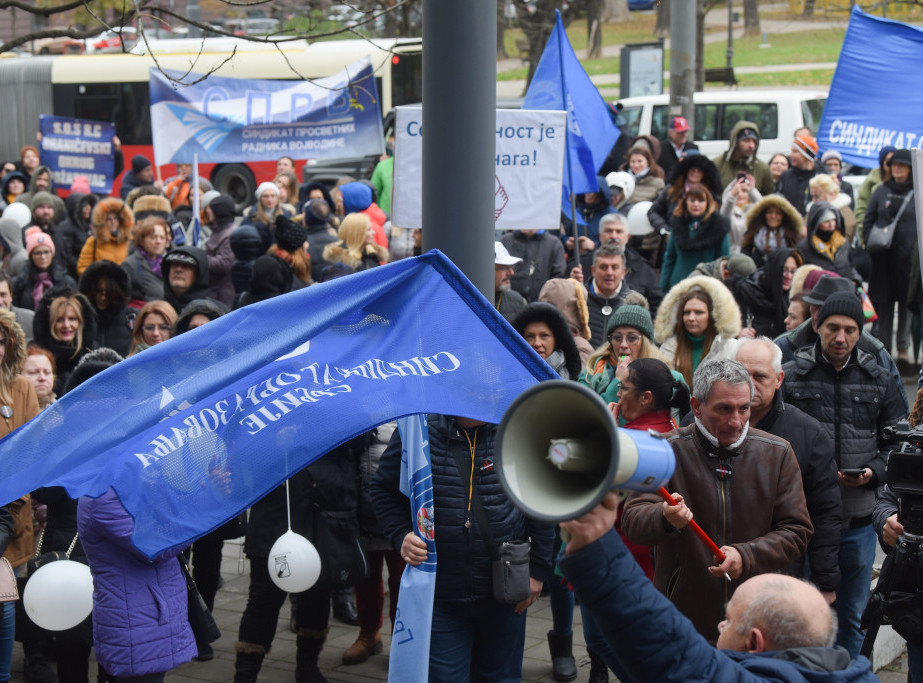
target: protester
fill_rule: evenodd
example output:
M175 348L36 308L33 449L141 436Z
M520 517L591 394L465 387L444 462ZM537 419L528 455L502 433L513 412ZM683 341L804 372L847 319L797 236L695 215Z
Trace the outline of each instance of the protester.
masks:
M653 201L647 215L652 228L661 235L665 235L671 231L671 224L676 208L682 201L687 191L695 185L703 185L718 201L723 190L718 169L712 161L702 155L695 153L682 158L667 176L664 188Z
M805 133L795 137L792 143L790 156L791 168L780 175L777 184L777 192L786 198L799 214L803 215L807 214L807 206L811 199L809 181L818 174L825 174L826 170L817 158L818 146L817 141L809 134Z
M381 159L376 165L370 179L375 188L378 200L377 203L385 214L390 215L391 211L394 166L393 145L393 137L388 140L388 145L392 148L386 157Z
M329 204L322 198L315 197L307 200L304 204L303 221L307 230L306 237L309 245L308 250L312 269L311 273L312 281L320 281L321 271L324 266L323 253L327 245L338 241L338 234L329 221L333 218Z
M2 200L8 205L12 205L20 195L25 194L27 178L23 173L17 171L7 174L4 178L0 187L0 195L2 195Z
M782 173L791 167L790 161L787 155L780 153L778 153L773 155L769 162L769 167L774 188Z
M93 234L92 218L92 211L100 199L94 194L83 194L72 192L65 201L67 218L57 225L57 229L60 234L64 250L63 257L68 273L72 277L77 277L77 265L80 253L89 236Z
M294 277L291 289L300 289L314 283L311 276L311 262L307 247L307 231L301 223L291 220L284 216L279 216L276 220L274 233L276 242L270 249L268 254L279 258L292 269Z
M661 141L661 152L658 159L658 164L668 177L677 162L698 151L698 146L689 140L691 130L687 120L683 116L672 117L667 132L667 138Z
M851 201L850 197L842 191L840 185L835 176L824 173L818 173L808 181L811 201L825 201L831 204L836 211L838 220L837 225L837 230L844 234L849 244L853 243L856 234L857 222L854 213L850 207ZM808 211L812 204L808 204Z
M747 215L750 209L762 199L762 195L754 188L752 177L746 174L737 178L724 189L720 211L729 220L730 228L729 236L730 240L730 254L736 254L741 251L743 239L747 231Z
M55 375L54 357L50 352L31 343L27 348L27 354L20 372L21 376L25 378L32 384L39 402L39 409L43 410L56 401L57 397L54 391Z
M836 210L827 202L819 201L813 203L808 213L806 222L807 234L796 247L806 263L817 265L823 269L835 272L842 277L850 279L859 285L863 281L853 264L852 251L843 234L836 229L838 219Z
M338 189L343 201L343 216L354 213L360 213L368 217L370 225L374 233L373 243L387 250L388 244L384 228L387 217L374 200L374 191L371 185L364 181L363 182L350 182L339 185Z
M10 310L14 313L17 322L23 328L27 343L31 343L34 337L33 330L34 311L13 305L13 282L9 275L0 270L0 309Z
M515 267L510 286L518 292L528 301L534 301L546 281L552 278L564 276L566 269L565 253L563 246L557 236L543 230L518 230L508 232L502 236L500 240L512 256L522 259Z
M132 356L150 347L166 341L171 338L177 318L177 314L174 308L165 301L159 300L147 302L138 313L133 326L131 337L131 344L128 356Z
M272 180L278 189L280 206L287 212L289 216L297 216L300 212L297 207L298 201L298 182L296 177L293 172L285 171L280 173Z
M367 215L360 213L352 213L345 216L338 230L340 242L328 244L323 250L323 261L330 264L337 263L342 263L357 271L363 270L381 265L388 262L389 256L387 249L375 242L375 232Z
M775 184L768 165L757 157L760 138L760 128L752 121L740 120L734 125L729 134L729 147L726 152L713 159L720 172L722 187L726 187L736 178L739 173L744 173L752 177L754 187L764 198L775 191Z
M591 268L591 278L588 285L587 304L592 346L597 347L603 343L608 322L614 311L620 307L631 292L631 288L624 282L625 270L625 254L622 248L613 244L605 244L593 252L593 264Z
M115 263L104 259L94 262L83 273L78 284L79 291L90 301L96 315L97 323L96 336L91 340L92 346L110 348L123 357L128 354L131 344L134 310L128 307L130 283L127 273Z
M718 205L713 194L703 184L696 184L687 189L673 211L670 235L666 246L660 278L661 291L667 291L689 275L699 262L711 260L730 253L729 231L730 227L727 218L718 212Z
M864 218L868 202L874 190L882 183L890 179L891 175L890 161L897 148L886 144L878 152L879 165L868 173L860 188L856 197L855 214L859 224L864 226Z
M286 212L279 204L279 192L277 186L271 182L264 182L259 185L255 192L256 203L245 212L243 221L241 225L250 225L256 229L260 237L260 253L265 253L273 242L272 233L276 217Z
M750 256L758 267L763 266L769 254L776 248L785 247L795 248L804 235L804 230L802 218L791 204L781 195L769 195L758 202L747 212L746 223L746 231L741 240L741 253Z
M633 146L628 152L627 169L631 174L635 182L635 186L632 195L633 203L644 201L653 201L664 188L663 171L655 163L651 152L646 146Z
M234 286L232 276L234 256L230 241L235 219L235 208L233 199L226 195L219 195L212 199L205 209L207 220L212 227L212 231L205 244L209 273L209 280L215 291L215 297L229 308L234 302Z
M122 178L120 189L120 197L123 201L127 199L130 192L139 187L146 185L162 185L160 181L155 181L153 168L149 159L139 153L133 157L131 163L131 169L126 172Z
M173 336L177 336L214 320L229 312L229 309L220 302L212 299L198 299L192 301L184 307L176 319Z
M599 243L599 227L601 218L610 212L611 208L610 202L611 196L608 182L603 177L597 177L598 190L577 195L574 201L577 213L576 223L578 236L576 244L581 254L592 252ZM560 236L569 260L572 260L575 247L574 222L569 216L564 215L561 222L562 227ZM632 176L632 187L635 180Z
M56 253L55 261L66 268L63 241L60 231L57 227L64 215L65 211L62 202L60 212L56 204L61 202L56 196L46 191L40 191L33 196L30 207L32 217L31 225L38 227L54 241Z
M310 263L304 245L306 232L303 226L292 221L283 215L276 218L276 236L277 244L270 248L269 253L261 255L254 262L249 289L242 294L239 300L239 306L244 306L271 298L307 286L308 282L301 278L307 277L310 281Z
M96 317L92 306L85 296L65 285L58 285L47 291L35 312L34 325L35 340L38 345L50 351L54 356L57 375L54 393L61 394L68 378L80 359L92 349L92 341L96 335Z
M166 220L158 216L148 216L137 223L132 233L133 249L120 266L128 273L131 285L130 299L136 302L147 302L163 298L164 292L162 265L164 256L170 243L171 229Z
M701 363L709 359L721 357L728 343L740 334L741 326L740 310L730 291L714 278L697 276L685 279L668 292L658 312L654 327L654 339L661 343L660 353L669 366L681 373L687 385L691 387L694 373Z
M5 272L12 278L21 275L26 266L28 259L24 239L24 229L31 225L31 211L23 205L17 204L4 210L3 216L0 220L0 239L9 249L9 253L4 255L0 262L0 272ZM25 214L15 218L11 216L21 210Z
M586 290L580 282L572 278L554 278L546 282L539 294L538 300L554 305L566 319L580 355L582 366L593 352L593 348L589 341L591 335L589 327L589 314L586 303L587 294Z
M800 293L789 296L789 304L786 317L784 321L786 332L791 331L798 327L810 317L810 311L809 304L804 301L804 295Z
M171 251L163 258L162 269L164 280L164 300L171 304L175 310L180 310L192 300L202 298L214 298L214 293L210 286L206 254L204 250L196 247L184 246Z
M92 215L94 234L88 238L81 251L77 265L77 272L80 276L91 263L104 259L120 264L127 258L129 243L134 222L133 213L123 201L110 197L100 201L93 210Z
M25 176L27 180L27 184L31 181L32 177L36 170L40 165L40 156L39 151L34 145L24 145L20 151L20 158L19 169Z
M736 277L731 279L729 286L742 312L745 327L754 330L756 335L775 337L785 331L785 320L788 314L789 294L795 272L802 263L802 258L799 252L787 247L774 249L763 266L747 278Z
M77 284L54 259L55 245L51 238L35 226L26 230L26 251L28 262L25 269L13 282L13 303L18 307L34 311L38 309L45 292L56 285L66 286L75 289Z
M236 297L249 289L253 267L256 259L265 254L266 250L263 246L263 240L258 229L251 223L243 223L236 228L232 230L229 242L235 258L231 268L231 277Z

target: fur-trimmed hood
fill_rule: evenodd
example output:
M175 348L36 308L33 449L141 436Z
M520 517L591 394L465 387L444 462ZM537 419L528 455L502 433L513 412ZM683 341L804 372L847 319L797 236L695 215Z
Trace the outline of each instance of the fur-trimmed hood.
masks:
M714 319L718 335L730 339L736 338L741 329L741 315L739 307L730 290L719 280L705 276L695 276L680 281L667 293L659 307L654 327L655 341L660 345L674 334L678 313L677 309L679 301L685 294L694 289L704 290L711 298L713 306L710 315Z
M134 218L132 212L122 200L111 196L100 201L94 208L91 216L95 237L100 244L112 242L120 244L128 242L131 236L131 231L134 224ZM105 224L106 215L110 213L117 213L119 217L119 227L116 237L112 238L106 229Z
M765 197L752 206L746 216L746 227L748 231L757 230L765 224L764 213L772 206L776 207L783 213L783 227L787 225L795 228L799 235L804 235L804 225L801 216L792 204L782 195L774 194Z
M97 281L104 277L113 281L122 289L125 298L120 301L110 292L110 308L120 309L124 307L131 292L131 285L128 273L119 265L109 260L102 259L92 263L85 269L78 282L78 291L85 296L90 302L94 303L93 294Z
M568 374L568 379L576 380L581 371L581 361L579 353L568 323L562 313L553 304L542 302L533 302L518 313L512 323L515 330L522 336L530 323L541 322L547 325L554 336L555 344L555 350L560 350L564 355L564 367Z
M681 158L672 168L665 181L668 191L679 178L684 178L690 170L696 168L702 171L703 177L700 183L710 190L716 198L721 198L723 189L723 185L718 167L711 159L701 154L691 154Z
M26 356L26 341L25 334L22 328L16 321L15 313L0 308L0 326L9 343L0 367L5 385L10 386L13 381L19 374Z

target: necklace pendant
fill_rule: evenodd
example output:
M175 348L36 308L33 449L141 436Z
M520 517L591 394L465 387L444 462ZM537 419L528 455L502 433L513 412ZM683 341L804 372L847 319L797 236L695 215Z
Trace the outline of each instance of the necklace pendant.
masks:
M608 316L612 314L613 310L613 308L607 304L607 305L602 306L601 311L604 316Z
M2 405L0 408L0 416L4 417L4 418L8 419L12 417L13 413L11 406L7 405Z

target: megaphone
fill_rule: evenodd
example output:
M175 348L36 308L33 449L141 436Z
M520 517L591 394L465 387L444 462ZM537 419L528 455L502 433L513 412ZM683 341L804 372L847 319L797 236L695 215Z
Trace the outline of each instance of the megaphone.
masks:
M655 434L639 430L619 429L610 410L600 397L587 387L571 381L554 380L539 383L520 394L506 411L498 429L498 475L505 491L513 503L528 517L543 521L556 522L577 518L595 507L611 489L655 491L666 484L672 476L675 465L674 453L669 443Z

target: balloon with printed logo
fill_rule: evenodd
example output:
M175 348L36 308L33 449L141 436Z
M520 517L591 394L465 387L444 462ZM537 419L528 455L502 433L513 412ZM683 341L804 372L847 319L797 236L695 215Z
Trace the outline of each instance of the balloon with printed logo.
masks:
M288 530L275 541L269 553L268 562L268 571L273 582L281 589L289 593L297 593L307 590L315 584L320 576L321 566L321 559L316 549L308 539L292 531Z

